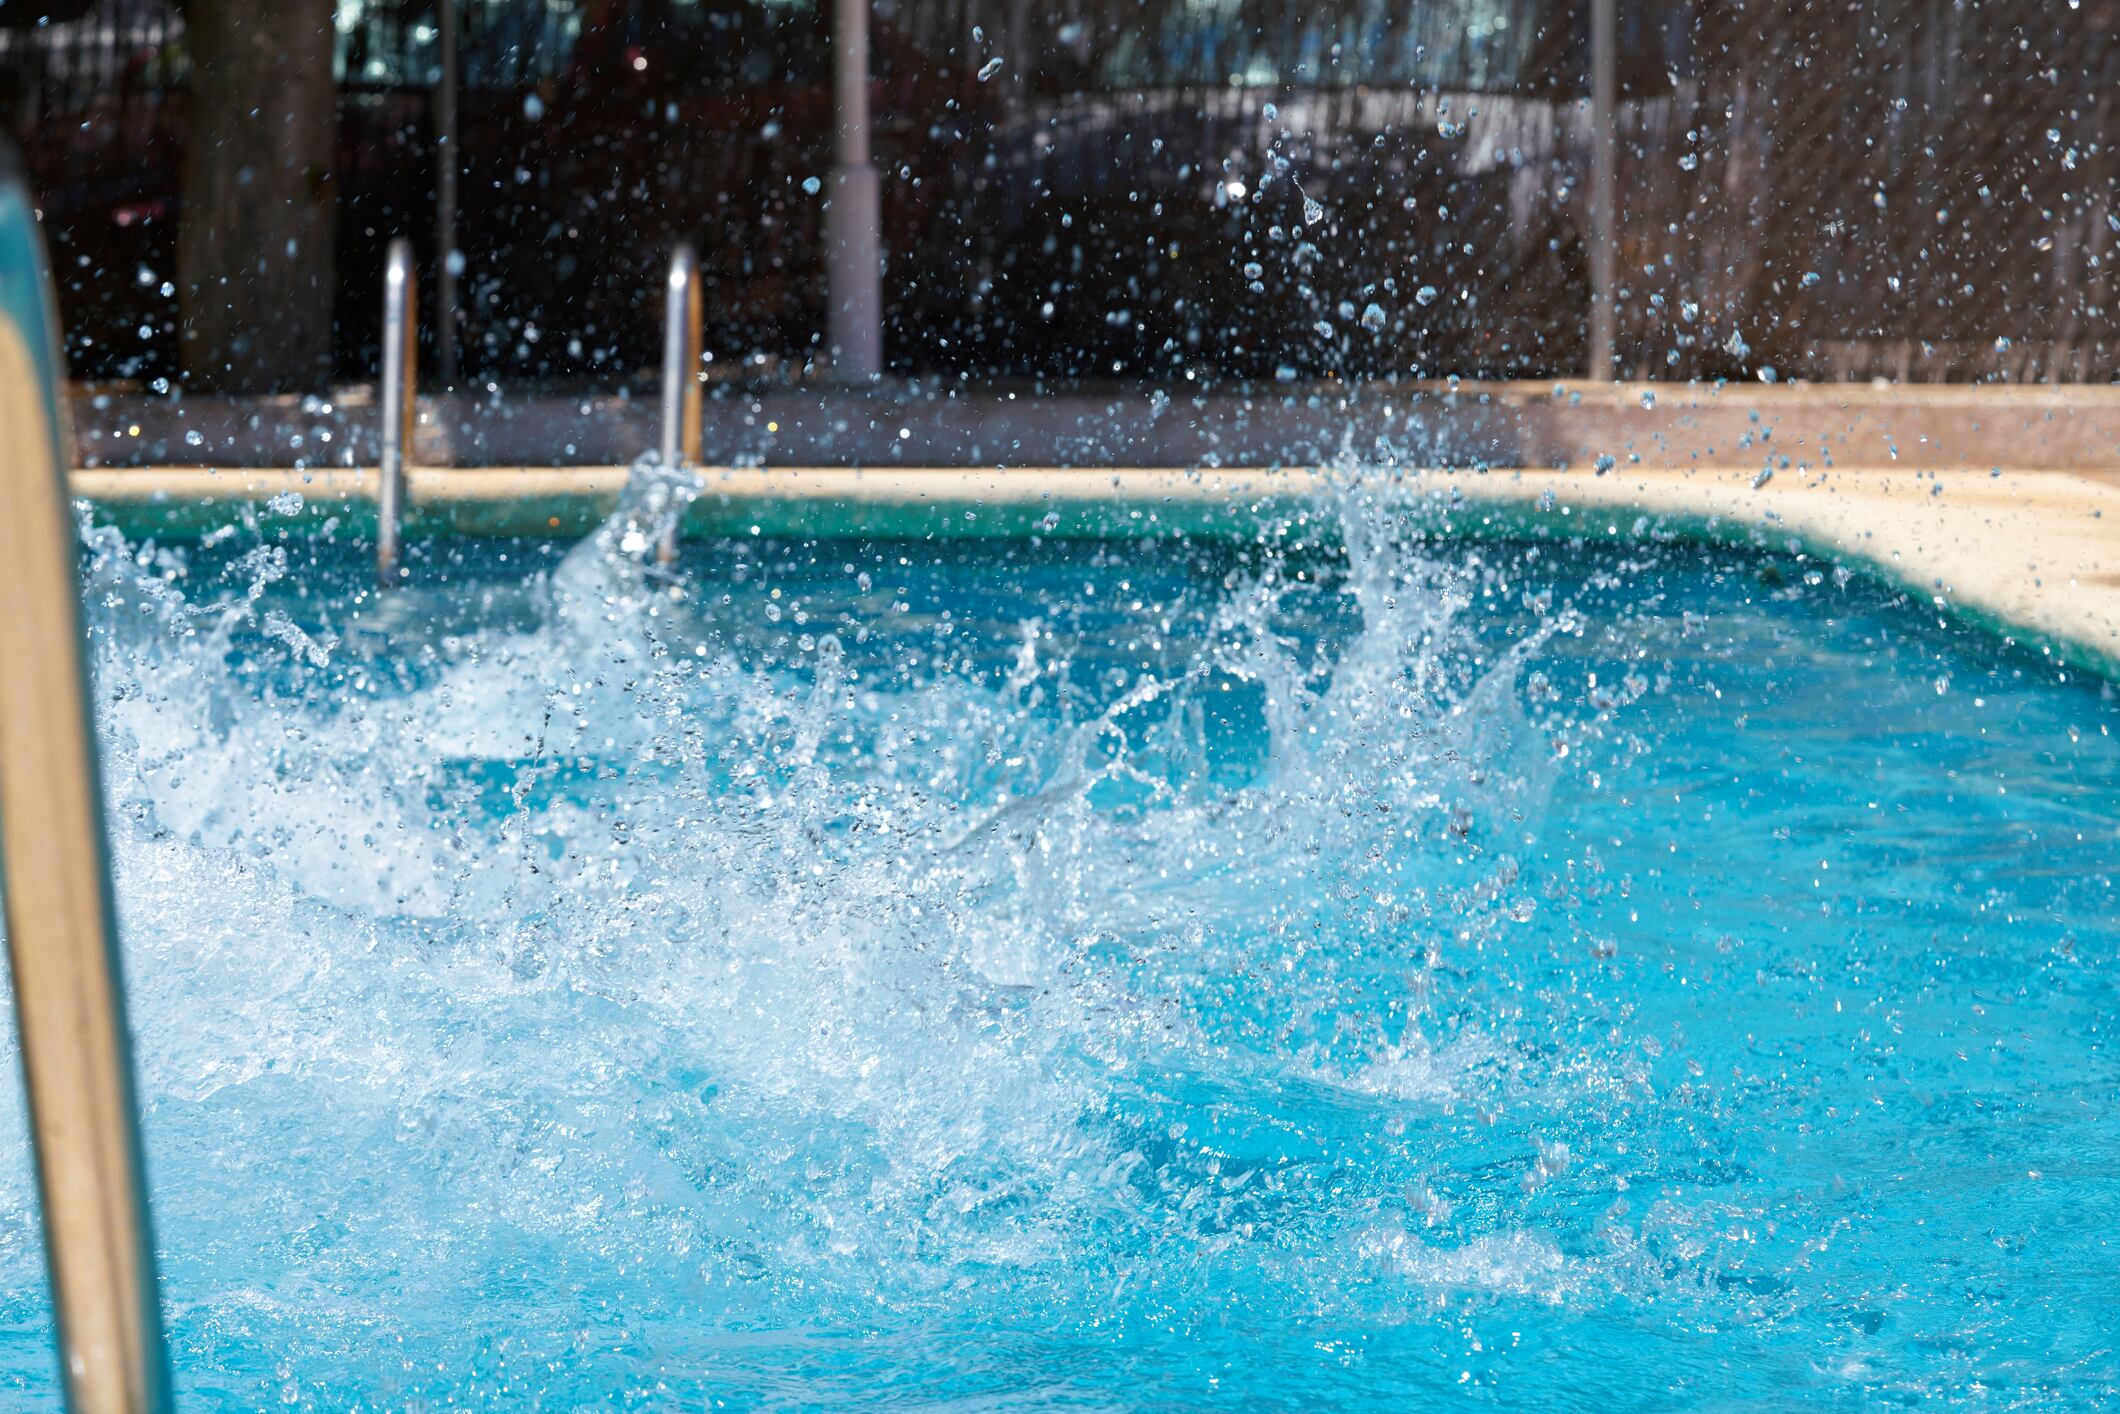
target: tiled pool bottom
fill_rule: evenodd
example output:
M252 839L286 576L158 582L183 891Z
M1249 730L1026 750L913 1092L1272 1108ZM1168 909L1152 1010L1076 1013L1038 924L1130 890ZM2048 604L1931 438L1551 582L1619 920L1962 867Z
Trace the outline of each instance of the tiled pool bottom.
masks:
M1391 545L1357 526L1353 558L1163 543L712 542L658 581L627 546L474 540L423 546L411 586L376 601L362 548L287 535L271 515L212 544L149 552L100 537L89 577L154 1191L179 1385L192 1408L777 1407L882 1402L1016 1407L1769 1405L1914 1399L2088 1403L2120 1395L2114 873L2120 865L2120 710L2100 683L1962 632L1824 565L1682 547ZM50 1407L55 1387L18 1096L5 1092L1 1370L20 1407Z

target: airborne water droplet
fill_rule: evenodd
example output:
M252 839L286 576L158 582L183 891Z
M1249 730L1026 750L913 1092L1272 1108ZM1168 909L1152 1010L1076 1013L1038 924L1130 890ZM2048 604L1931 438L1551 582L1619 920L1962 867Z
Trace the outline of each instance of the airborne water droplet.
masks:
M1434 286L1424 284L1415 292L1415 299L1418 304L1425 307L1432 304L1438 297L1438 292Z
M1004 60L998 56L986 62L977 72L977 79L981 82L986 82L999 73L1003 66Z
M807 194L816 195L821 191L822 182L816 175L806 177L802 184L802 188Z
M1366 330L1373 333L1383 331L1387 322L1387 314L1381 306L1373 302L1366 305L1361 314L1360 319L1361 326Z
M1325 216L1325 209L1319 201L1305 194L1303 198L1303 217L1306 225L1314 225L1322 221Z

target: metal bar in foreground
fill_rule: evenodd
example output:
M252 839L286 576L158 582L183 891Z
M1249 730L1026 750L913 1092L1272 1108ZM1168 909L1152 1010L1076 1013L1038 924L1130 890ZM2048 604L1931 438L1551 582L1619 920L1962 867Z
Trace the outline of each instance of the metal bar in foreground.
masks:
M58 404L59 366L41 242L28 196L0 143L0 889L4 889L8 948L66 1403L75 1414L161 1414L171 1403L118 950L78 590L78 552L66 481L70 458Z
M380 396L381 440L377 494L377 585L388 588L400 581L401 533L405 494L405 469L412 442L416 401L416 276L410 242L401 236L389 244L384 284L384 314Z

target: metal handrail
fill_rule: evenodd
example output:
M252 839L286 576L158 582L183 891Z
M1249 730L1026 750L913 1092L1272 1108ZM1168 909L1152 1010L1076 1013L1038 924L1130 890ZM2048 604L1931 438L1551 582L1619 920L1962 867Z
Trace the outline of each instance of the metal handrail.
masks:
M65 480L71 452L59 412L59 369L49 284L32 205L0 143L0 884L4 884L8 949L64 1389L75 1414L157 1414L169 1407L169 1381L139 1134L130 1037L127 1029L78 591L78 551Z
M390 587L399 581L406 466L412 444L416 403L416 274L410 242L401 236L390 241L384 281L383 343L380 396L381 442L377 496L377 576L379 587Z
M667 276L663 347L660 458L664 467L694 466L698 462L701 448L702 390L699 373L703 344L703 299L698 258L692 244L680 243L673 251ZM659 557L666 563L677 558L678 527L674 519L657 544Z

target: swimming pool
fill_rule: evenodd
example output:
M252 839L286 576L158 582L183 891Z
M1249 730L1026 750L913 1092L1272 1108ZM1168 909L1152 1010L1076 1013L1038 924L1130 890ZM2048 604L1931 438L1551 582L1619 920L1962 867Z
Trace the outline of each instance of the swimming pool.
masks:
M1377 488L1328 500L1255 538L810 540L743 535L692 545L667 575L625 512L594 539L415 542L408 586L377 597L365 547L286 500L217 532L167 544L91 530L86 582L172 1359L192 1407L779 1407L878 1401L1016 1407L1416 1407L1468 1398L1513 1407L1914 1400L2091 1402L2118 1394L2114 960L2120 937L2120 710L2102 682L1972 633L1826 562L1696 545L1428 541ZM48 1407L56 1386L19 1096L0 1098L0 1377L20 1407Z

